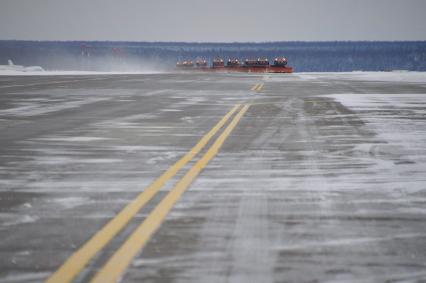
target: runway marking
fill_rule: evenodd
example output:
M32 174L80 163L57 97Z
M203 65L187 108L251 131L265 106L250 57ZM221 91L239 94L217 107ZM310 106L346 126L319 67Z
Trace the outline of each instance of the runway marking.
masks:
M146 203L151 200L166 182L171 178L184 166L190 161L208 144L211 139L226 123L230 118L241 106L238 104L233 107L207 134L203 136L195 146L179 160L165 171L162 175L155 180L141 193L102 228L79 249L68 258L48 279L45 283L67 283L72 281L83 269L90 260L118 234Z
M261 91L262 87L263 89L264 83L258 83L254 85L251 89L251 91L255 91L257 92Z
M114 283L119 282L131 262L144 246L159 227L169 212L199 174L209 162L218 152L222 145L248 109L251 105L245 105L238 113L214 143L203 156L191 168L170 191L158 205L154 209L141 224L127 239L123 244L111 257L90 282L91 283Z
M258 84L255 84L251 89L251 91L255 91L258 86Z

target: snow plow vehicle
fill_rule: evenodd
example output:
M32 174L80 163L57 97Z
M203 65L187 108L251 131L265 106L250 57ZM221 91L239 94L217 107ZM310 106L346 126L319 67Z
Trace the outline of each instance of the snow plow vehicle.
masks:
M176 66L178 70L198 70L214 72L236 72L259 73L293 73L293 68L287 66L287 59L284 57L279 57L275 58L271 66L269 59L260 57L256 59L245 59L242 64L239 59L233 58L228 59L225 66L225 61L221 58L216 58L212 60L212 65L209 67L206 60L197 60L195 64L195 69L192 60L181 61L177 62Z

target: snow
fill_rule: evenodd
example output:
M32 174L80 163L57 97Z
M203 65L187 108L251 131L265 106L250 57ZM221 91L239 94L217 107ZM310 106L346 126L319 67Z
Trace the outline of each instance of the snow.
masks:
M24 214L26 215L12 214L0 214L0 218L2 222L1 226L5 227L9 226L13 226L15 225L33 223L40 219L38 218L40 217Z
M56 70L49 71L33 70L30 68L25 70L4 69L0 69L0 76L61 76L70 75L74 76L85 75L123 75L130 74L128 75L135 74L158 74L164 72L156 71L150 71L128 72L107 72L85 71L64 71Z
M47 141L57 141L76 142L89 142L96 141L109 140L112 138L99 137L79 136L70 137L68 136L48 136L50 137L45 137L36 139L34 140Z
M31 100L33 101L25 100L21 102L17 98L14 102L14 107L2 110L0 110L0 116L7 116L30 117L44 114L52 112L57 112L63 110L75 108L83 106L83 105L105 101L112 98L104 97L89 97L83 100L68 101L57 99L49 99L50 104L45 103L45 101L43 101ZM70 99L69 97L66 99Z
M43 72L44 70L42 67L38 66L32 66L26 67L19 65L13 65L15 64L11 61L13 60L8 60L8 65L0 65L0 72L4 71L5 72L14 72L18 73L33 72Z
M46 278L50 273L48 272L21 272L19 273L15 273L6 275L2 280L3 283L11 283L20 282L18 283L26 282L30 283L31 282L39 282Z
M426 72L419 72L397 71L392 72L356 72L348 73L348 77L349 79L369 81L376 81L397 82L405 82L422 83L422 82L426 83ZM346 77L346 74L343 74L343 77Z
M398 187L400 183L408 191L413 193L422 189L425 180L423 172L426 172L426 150L424 145L426 144L426 125L423 120L426 115L426 94L356 94L348 93L342 94L325 95L339 102L353 111L357 112L357 116L364 122L370 131L375 133L378 139L387 142L384 144L366 143L358 145L355 149L359 157L369 158L377 163L377 170L381 169L389 172L388 181L393 180L394 187Z
M426 83L426 72L401 71L385 72L369 72L356 71L352 72L342 72L308 73L310 72L302 73L296 73L300 79L307 80L318 80L334 78L335 79L351 80L370 81L398 82L422 83Z
M382 72L373 72L355 71L353 72L305 72L290 74L268 74L268 80L272 81L276 78L282 79L283 75L287 79L291 80L292 79L315 80L332 77L339 79L352 80L375 81L398 82L426 83L426 72L404 71ZM44 70L30 69L32 68L27 66L25 70L21 70L5 68L0 68L0 76L63 76L70 75L74 76L85 75L110 75L155 74L166 73L163 71L150 70L146 71L124 72L110 72L88 71L80 71L76 70L72 71L50 70L48 71ZM234 74L227 74L230 76Z
M424 244L425 195L426 145L426 94L408 93L386 94L375 93L389 88L370 88L367 94L357 94L354 87L331 87L320 96L312 86L313 93L302 93L305 85L353 83L347 80L382 80L391 82L397 80L426 82L426 73L355 73L308 73L288 75L268 75L264 77L271 87L263 94L244 96L244 92L226 90L223 98L210 97L227 88L219 84L217 92L188 90L189 100L182 90L147 90L143 95L162 94L153 107L127 112L113 112L110 118L89 120L84 125L51 132L47 131L36 137L18 141L13 147L5 147L3 174L0 182L1 190L31 193L38 197L26 197L23 193L22 204L10 214L0 214L1 230L10 232L8 237L13 244L29 235L39 239L44 235L52 235L55 225L88 225L94 229L113 215L188 150L204 131L203 121L217 119L215 110L233 100L239 103L248 97L255 102L227 142L168 216L171 229L162 229L158 239L184 245L135 261L133 266L146 272L181 269L181 280L196 282L200 274L207 274L204 282L236 281L273 282L272 276L294 279L299 270L312 270L321 276L324 282L340 282L331 269L331 275L320 275L329 270L320 263L348 273L347 281L383 273L383 281L415 275L424 273L421 265L411 265L424 259L410 259L410 254ZM120 98L135 97L140 93L122 89L118 84L116 89L81 90L77 89L29 90L37 96L20 97L18 93L11 98L10 111L6 109L0 113L13 121L21 121L31 116L79 107L79 101L96 102L87 99L114 99L120 91ZM2 282L38 282L45 278L46 274L30 273L4 273ZM29 257L35 262L45 254L33 255L33 251L45 253L52 261L51 252L43 246L29 247L25 241L21 251L31 248ZM300 89L290 85L288 94L281 91L290 80L295 80ZM176 137L196 134L189 144ZM212 105L201 112L190 110L201 104ZM166 192L175 184L172 180L161 192ZM197 239L186 246L182 239ZM372 272L367 263L377 264ZM273 268L277 266L287 268L281 272ZM165 123L161 115L171 117ZM258 106L256 102L274 107ZM417 86L411 92L423 90ZM177 103L167 103L170 97Z

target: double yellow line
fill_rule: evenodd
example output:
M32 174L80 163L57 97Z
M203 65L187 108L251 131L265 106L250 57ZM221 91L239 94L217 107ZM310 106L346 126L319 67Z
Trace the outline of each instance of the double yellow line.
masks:
M128 223L148 201L150 201L168 180L174 176L177 172L197 155L219 131L228 121L233 116L234 116L230 122L206 152L189 170L176 184L162 200L109 259L106 263L98 272L90 282L93 283L117 283L133 259L140 251L159 227L167 215L174 205L207 164L218 152L222 145L251 105L236 105L187 153L179 160L169 168L101 229L79 249L66 260L61 267L47 279L46 283L69 283L76 277L93 258L96 254L108 244Z
M251 89L251 91L255 91L257 92L261 91L262 87L263 89L264 83L258 83L254 85Z

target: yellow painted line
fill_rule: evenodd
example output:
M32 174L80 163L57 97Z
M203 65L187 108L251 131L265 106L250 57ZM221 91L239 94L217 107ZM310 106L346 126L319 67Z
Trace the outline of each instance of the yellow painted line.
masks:
M174 205L208 163L218 152L222 145L248 109L250 105L245 105L233 119L204 155L193 166L171 190L166 196L154 209L141 224L127 239L124 243L111 257L90 282L91 283L117 283L122 277L125 271L131 262L153 235Z
M120 232L133 217L148 201L152 199L165 183L171 178L197 154L207 145L210 140L225 124L235 112L239 109L241 105L235 105L207 134L203 136L197 144L187 153L183 157L170 167L159 177L152 183L130 203L122 210L100 230L94 235L79 249L73 254L47 279L46 283L69 283L81 272L84 267L102 248L108 244L117 233Z
M251 89L251 91L255 91L257 88L259 84L255 84Z
M255 91L258 92L263 88L264 84L265 83L258 83L254 85L251 89L251 91Z
M257 92L261 91L262 87L263 89L264 83L260 83L257 88L256 90Z

